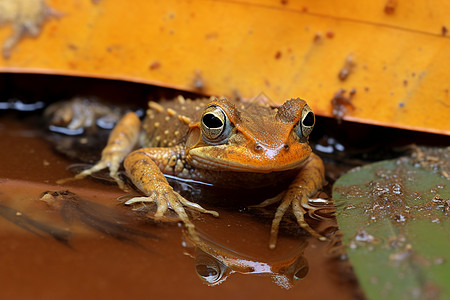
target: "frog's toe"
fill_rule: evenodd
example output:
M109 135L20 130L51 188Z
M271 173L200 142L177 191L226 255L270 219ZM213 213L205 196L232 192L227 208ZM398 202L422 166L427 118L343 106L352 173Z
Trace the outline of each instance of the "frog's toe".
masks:
M292 211L294 215L299 226L306 231L312 236L322 241L328 240L323 236L313 229L305 220L304 216L308 211L309 207L307 204L305 208L304 203L308 203L308 198L303 194L296 194L295 197L289 197L289 192L281 201L281 203L277 209L272 223L269 244L269 249L274 249L276 246L280 223L288 208L292 206ZM314 209L314 207L311 208Z
M292 202L292 209L298 223L300 227L307 231L310 235L322 241L328 240L326 238L320 234L309 225L304 218L304 216L307 212L303 206L302 203L304 203L297 200Z
M187 232L194 241L199 241L200 239L195 229L195 225L191 221L188 216L186 212L184 203L189 202L185 199L178 193L172 190L171 192L165 194L167 203L178 216L180 220L184 225L187 231Z
M279 202L282 200L285 194L285 192L283 192L271 198L269 198L258 204L249 206L251 208L263 208Z
M284 198L281 203L278 207L277 209L274 217L272 223L270 235L269 246L270 249L274 249L276 246L276 244L278 236L279 226L281 221L287 210L291 204L292 200L289 198Z
M189 218L186 212L185 207L204 213L208 213L218 217L218 212L207 210L195 203L188 201L178 193L174 191L170 188L165 186L160 186L149 196L139 197L135 197L125 202L125 205L132 205L138 203L153 203L157 205L157 209L153 217L154 219L162 221L167 221L166 214L170 207L175 213L179 219L184 225L187 230L187 232L193 240L199 240L198 234L196 233L195 226Z
M154 203L155 201L153 197L135 197L130 199L123 203L126 205L132 205L138 203Z
M111 162L111 161L102 160L90 168L86 169L72 177L60 179L55 182L58 184L64 184L71 181L80 180L92 175L95 173L107 168L109 169L109 176L116 182L120 189L124 191L129 191L129 189L124 182L119 176L119 171L118 173L119 166L119 162L115 161Z
M168 196L160 193L154 192L149 196L139 197L135 197L129 200L124 203L126 205L131 205L135 204L140 203L145 205L145 203L152 203L156 204L157 209L153 216L154 219L163 221L167 219L163 216L167 213L169 200L166 198L171 196L170 195Z
M219 216L218 212L210 210L204 209L203 207L196 203L189 201L180 195L178 193L178 199L183 205L184 206L193 210L203 213L205 213L213 215L214 217L218 217Z

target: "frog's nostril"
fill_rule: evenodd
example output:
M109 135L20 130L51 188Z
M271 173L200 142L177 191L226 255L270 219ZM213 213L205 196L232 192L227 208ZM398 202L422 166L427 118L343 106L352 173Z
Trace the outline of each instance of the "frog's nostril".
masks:
M284 144L284 148L285 150L289 150L290 146L288 144Z
M255 147L255 151L260 151L264 148L259 144L257 144Z

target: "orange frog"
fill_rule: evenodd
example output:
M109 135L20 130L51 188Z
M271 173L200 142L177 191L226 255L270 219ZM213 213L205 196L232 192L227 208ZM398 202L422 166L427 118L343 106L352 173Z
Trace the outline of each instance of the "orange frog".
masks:
M91 168L79 173L75 178L82 178L104 168L109 168L110 176L125 190L124 184L118 176L118 171L122 161L128 177L145 196L130 199L124 204L146 203L151 202L157 204L155 219L162 219L169 208L175 211L193 238L197 237L194 225L186 213L186 208L218 216L217 212L204 209L199 205L185 199L171 187L163 174L210 183L216 186L237 188L257 188L271 185L275 182L291 182L287 189L276 196L266 200L257 206L262 207L279 202L272 224L269 247L275 249L280 221L290 206L299 225L312 235L320 239L325 239L308 225L304 219L307 209L312 209L307 199L323 186L324 178L324 167L321 159L312 152L307 140L315 123L314 114L305 101L298 98L286 101L282 106L275 108L257 103L243 103L230 101L225 98L216 98L192 100L180 96L174 100L157 103L150 101L143 125L135 113L127 113L115 126L103 151L101 160ZM137 144L145 147L132 152Z

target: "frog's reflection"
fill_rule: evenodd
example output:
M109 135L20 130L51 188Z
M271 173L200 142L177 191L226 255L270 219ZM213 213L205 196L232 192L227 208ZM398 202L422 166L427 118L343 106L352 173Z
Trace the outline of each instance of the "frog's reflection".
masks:
M308 263L303 255L307 245L306 239L299 237L285 240L287 247L278 247L274 250L269 250L266 244L266 240L255 234L259 227L252 223L252 218L246 220L244 215L235 220L221 223L217 219L214 225L208 224L207 228L208 234L203 230L199 231L199 239L194 239L183 230L184 245L189 255L195 258L195 271L204 283L213 286L222 283L233 273L261 275L270 276L275 284L287 289L292 288L298 281L306 276L309 270ZM102 205L85 199L70 191L63 190L61 191L49 191L42 194L40 200L59 212L65 224L80 223L95 231L105 234L113 238L152 252L146 245L143 239L159 240L159 238L142 227L137 225L136 214L125 214L119 210ZM71 248L71 238L77 230L71 227L66 228L35 219L34 214L30 216L23 212L0 203L0 216L38 236L50 235L58 241ZM248 228L239 232L233 229L231 233L237 240L228 244L220 242L221 238L229 239L229 235L222 231L223 227L234 226L234 223L238 223L237 227ZM229 217L236 214L236 212L229 212ZM251 235L246 235L250 229ZM262 244L258 247L258 241ZM242 243L243 239L247 243Z
M270 276L274 283L285 289L290 289L300 280L307 276L309 269L308 262L303 255L308 243L304 240L300 241L299 245L287 255L283 254L278 257L275 249L271 258L266 258L248 255L232 250L217 243L204 234L200 234L201 241L195 242L184 232L185 247L189 255L195 259L195 270L200 279L207 285L214 286L224 282L232 273L264 275Z

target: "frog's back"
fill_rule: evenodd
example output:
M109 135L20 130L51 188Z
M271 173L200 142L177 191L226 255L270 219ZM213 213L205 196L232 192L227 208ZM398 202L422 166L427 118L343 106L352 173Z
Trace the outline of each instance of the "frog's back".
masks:
M164 100L160 102L149 101L146 117L143 123L143 134L141 138L141 144L145 147L171 147L184 143L189 130L189 124L197 121L200 117L204 108L211 100L207 98L193 100L178 96L177 98L169 100Z

